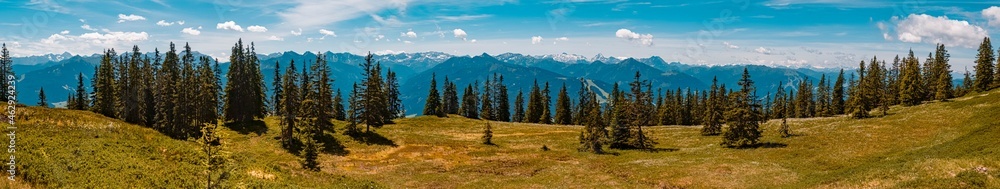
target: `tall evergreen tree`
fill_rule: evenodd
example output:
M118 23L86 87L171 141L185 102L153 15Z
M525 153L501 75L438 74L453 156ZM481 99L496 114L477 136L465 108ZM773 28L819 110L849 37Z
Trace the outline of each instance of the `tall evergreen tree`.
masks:
M13 91L9 91L10 82L8 77L13 77L16 81L16 75L12 67L13 65L13 61L10 56L10 54L4 42L0 48L0 74L2 74L2 77L0 77L0 98L5 99L9 99L8 96L12 94L17 94Z
M514 103L514 113L512 119L512 121L517 122L524 120L525 114L524 104L524 100L522 91L519 90Z
M366 132L370 132L370 127L381 128L385 123L383 117L387 115L388 107L387 98L382 86L384 83L381 76L381 65L377 62L373 62L373 55L369 53L360 67L362 67L364 72L362 78L363 83L360 86L359 96L361 101L359 110L360 122L366 124ZM437 103L441 103L439 99ZM435 98L440 98L440 96Z
M557 96L556 105L555 124L568 125L573 123L571 112L570 104L570 100L567 91L565 83L564 83Z
M47 108L48 106L47 99L46 101L46 96L44 90L44 88L40 88L39 93L38 100L39 100L37 104L39 106Z
M864 60L862 60L859 66L858 73L859 78L858 83L855 87L851 89L851 97L848 105L850 108L850 113L853 118L865 118L870 117L868 113L871 109L871 105L870 94L872 90L870 83L871 78L867 75L869 70L866 68Z
M458 105L457 90L454 85L447 76L445 76L443 97L442 98L443 103L441 105L442 109L444 110L446 114L458 114L458 109L459 109Z
M494 95L491 81L488 76L483 86L483 91L482 93L480 107L481 105L480 113L480 117L485 120L497 120L493 117L495 114L494 110L493 95Z
M722 130L722 124L724 120L723 112L725 108L721 102L721 98L726 98L719 90L717 77L713 77L712 84L709 91L710 95L707 102L703 124L704 124L700 134L708 136L721 134ZM779 92L783 90L779 87Z
M346 116L344 102L340 88L336 90L338 91L334 94L333 105L333 119L344 121L346 121Z
M829 96L830 91L828 82L826 78L825 74L823 74L818 84L819 85L817 89L816 103L817 111L816 110L817 115L822 117L829 116L833 114L829 104L830 100L830 94Z
M212 59L207 56L202 56L197 70L197 84L192 86L197 86L197 92L193 100L195 105L195 125L216 124L219 118L218 105L220 101L218 88L220 88L216 79L215 73L212 67Z
M116 118L115 107L116 100L115 81L115 63L117 55L113 49L105 50L92 83L93 87L94 99L92 109L93 112L109 117Z
M399 118L403 118L405 109L400 97L399 82L396 73L389 69L387 72L383 91L385 91L387 107L386 120L385 122L391 122L392 119Z
M283 97L283 88L282 81L283 77L282 77L280 72L282 71L279 61L275 61L274 67L274 78L272 82L273 92L271 96L272 98L270 105L272 109L271 112L272 115L279 115L283 114L279 111L282 109L281 101Z
M315 135L317 137L322 135L324 130L335 131L333 123L330 121L333 117L334 109L332 85L333 79L329 76L330 72L329 67L323 54L318 54L314 64L312 66L312 72L316 75L314 80L315 84L314 85L317 96L312 100L316 101L316 108L312 111L314 112L315 120L313 123ZM393 73L390 70L389 73Z
M154 127L162 132L166 132L169 133L173 129L175 122L175 115L174 110L176 99L179 98L180 89L177 85L180 78L179 57L176 52L174 44L170 42L170 48L165 55L161 66L157 73L156 87L157 95L156 111Z
M493 101L495 104L494 109L495 114L493 117L498 121L502 121L506 122L510 121L510 108L507 88L504 82L503 76L498 74L494 73L494 90L495 94L493 95L494 99Z
M459 109L460 114L464 117L469 118L475 119L479 118L478 104L479 102L477 95L473 88L473 84L469 84L465 89L462 98L462 103Z
M578 120L585 120L583 124L584 127L580 137L580 151L590 152L597 154L603 153L602 144L602 139L607 135L606 124L600 116L587 116L585 117L578 117ZM580 92L585 94L579 98L587 100L581 100L581 102L587 102L587 104L580 104L581 109L587 109L587 115L602 115L600 106L597 102L595 93L589 92ZM586 87L580 90L589 91Z
M359 118L359 112L361 112L361 98L359 94L359 87L355 82L352 86L352 90L349 95L348 99L349 105L346 114L346 118L348 123L345 127L345 135L355 136L360 133L360 129L358 125L360 121Z
M233 46L230 58L230 68L227 77L227 82L225 90L226 97L224 107L224 120L236 122L248 122L258 118L262 118L265 112L262 75L259 66L259 61L256 55L254 45L252 42L248 48L243 45L242 40L240 40ZM287 93L291 91L284 90Z
M529 93L529 99L526 111L524 120L521 122L532 123L539 123L542 117L542 96L538 84L537 79L536 79Z
M81 72L78 76L78 84L75 93L76 96L73 98L74 102L74 106L70 109L79 110L85 110L89 108L88 104L90 104L90 100L87 96L87 94L86 90L84 86L84 78L82 73Z
M994 53L992 45L989 37L985 37L978 50L975 62L976 64L974 68L975 72L975 79L973 83L974 89L973 91L978 92L988 91L988 90L992 89L996 78L994 78L994 70L995 66L994 64L997 60L996 56Z
M436 78L436 74L432 73L432 78L430 82L430 87L423 112L423 115L440 115L438 112L442 110L440 107L441 100L437 90Z
M906 58L903 59L904 64L901 75L899 88L900 86L900 100L902 104L909 106L917 105L921 103L924 97L923 92L922 83L920 75L920 65L918 60L914 57L912 49Z
M283 147L290 149L294 148L296 145L293 134L295 133L296 125L298 114L298 108L301 102L299 95L300 91L296 82L298 77L297 76L294 59L289 63L289 67L284 71L286 72L283 77L283 88L284 93L280 104L282 105L280 112L282 117L281 122L281 139Z
M551 124L552 122L551 101L549 83L545 81L545 86L541 93L540 97L541 101L540 107L541 109L541 117L539 121L539 123L546 124Z
M961 89L962 87L961 94L957 94L956 96L963 96L971 91L972 91L973 86L972 83L973 81L970 73L967 68L964 74L964 79L962 80L962 84Z
M726 117L727 121L728 129L723 132L723 140L722 145L728 147L744 147L756 145L761 135L759 128L760 119L759 106L753 93L755 90L754 85L746 68L745 68L741 79L739 80L740 90L734 93L730 94L730 107Z
M844 94L845 96L844 83L845 85L844 71L842 68L834 84L832 93L831 98L831 102L832 114L838 115L844 113L845 105Z

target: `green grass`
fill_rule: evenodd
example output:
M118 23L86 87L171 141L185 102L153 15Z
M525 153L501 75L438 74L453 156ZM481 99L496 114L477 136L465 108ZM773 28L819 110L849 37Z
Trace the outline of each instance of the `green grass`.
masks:
M777 133L778 121L774 120L763 125L766 145L753 149L731 149L719 147L720 136L699 136L700 127L663 126L646 129L658 143L658 152L607 150L613 154L600 155L576 152L581 127L492 122L495 146L480 144L484 121L454 117L449 118L421 117L396 120L395 124L376 129L377 134L354 138L327 132L326 149L319 159L322 172L305 171L299 165L296 156L280 148L277 139L279 129L275 118L264 119L265 127L226 127L221 129L224 150L231 170L231 178L225 182L226 186L237 188L356 188L365 187L420 188L646 188L654 187L717 188L1000 188L1000 101L1000 92L974 94L948 102L935 102L913 107L892 107L888 116L859 120L844 117L789 119L794 137L780 138ZM153 130L120 122L82 111L23 108L18 135L18 157L23 175L8 187L39 186L48 188L79 187L198 187L204 185L204 168L200 164L202 155L196 142L171 139ZM543 144L552 150L541 151ZM339 129L344 122L335 122Z

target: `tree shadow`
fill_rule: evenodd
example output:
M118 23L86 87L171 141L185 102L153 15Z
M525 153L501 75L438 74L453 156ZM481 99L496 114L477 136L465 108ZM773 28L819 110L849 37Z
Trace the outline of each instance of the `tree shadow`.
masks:
M324 147L323 152L328 154L342 156L349 154L349 152L346 148L346 146L342 145L337 138L335 138L334 134L330 133L324 132L321 136L317 137L317 140L322 143Z
M759 143L752 145L733 147L736 149L750 149L769 148L783 148L787 147L787 144L782 143L768 142L762 142L764 143Z
M267 132L268 128L263 120L254 120L247 122L228 122L224 125L232 130L245 135L250 133L254 133L260 136Z
M650 149L646 149L645 151L652 153L668 152L672 152L679 151L679 149L677 148L652 148Z
M382 145L394 147L399 146L395 142L375 132L366 131L364 132L360 132L354 135L350 135L352 139L363 143L367 145Z

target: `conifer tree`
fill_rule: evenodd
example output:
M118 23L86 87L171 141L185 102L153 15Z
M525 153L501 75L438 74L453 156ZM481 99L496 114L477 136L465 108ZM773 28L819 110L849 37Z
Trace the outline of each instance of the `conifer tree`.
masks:
M119 63L119 69L116 84L117 90L116 112L118 113L117 117L122 119L127 122L139 124L143 123L143 114L145 109L141 107L141 98L143 83L140 67L142 60L142 54L137 46L133 46L131 54L126 53Z
M175 123L175 115L174 110L176 100L180 91L177 85L180 78L179 59L174 44L170 42L170 48L164 56L162 64L157 73L156 88L157 93L155 121L154 128L166 133L171 132Z
M580 137L580 151L590 152L597 154L603 154L602 144L602 140L607 134L606 125L601 116L586 116L584 117L578 117L578 120L585 120L583 124L584 127ZM593 92L589 92L587 88L580 89L588 92L583 92L584 94L579 98L587 100L580 100L588 104L580 104L581 109L587 109L587 115L602 115L600 105L597 103L596 96Z
M570 100L566 90L565 82L557 95L556 106L555 124L567 125L572 124L572 118L570 106Z
M542 117L542 98L539 89L538 83L536 79L528 95L529 101L527 106L525 118L522 122L531 123L539 123Z
M993 88L995 78L994 71L995 66L994 64L997 60L996 56L993 51L991 42L989 37L985 37L978 50L975 62L976 64L974 68L975 72L975 79L973 83L974 91L979 92L987 91Z
M514 103L514 113L512 119L512 121L517 122L524 120L525 114L524 104L524 100L522 91L519 90Z
M630 96L632 102L628 102L629 106L624 106L626 115L631 115L631 118L624 118L629 129L629 146L638 149L651 149L656 142L648 138L641 127L649 125L652 110L650 92L643 92L642 88L646 87L648 90L650 83L648 80L641 80L640 72L637 71L635 75L634 80L630 85L631 92ZM688 108L693 108L690 106L696 102L689 102ZM689 96L693 96L689 88L688 92Z
M11 93L16 94L16 92L7 91L10 85L8 78L9 76L13 76L16 81L16 76L12 67L13 65L13 61L10 56L10 54L4 42L0 48L0 74L3 74L0 77L0 98L4 99L8 99L8 97Z
M346 121L346 116L344 102L340 88L336 90L338 91L334 94L333 103L333 119L344 121Z
M360 121L359 118L359 112L363 110L360 109L362 108L360 104L361 102L359 94L359 87L355 82L352 86L352 90L348 98L348 108L346 112L346 118L348 123L345 127L344 135L355 136L360 133L360 129L358 125Z
M44 88L40 88L39 93L38 101L37 105L43 107L47 108L48 106L47 99L46 101L46 96L44 90Z
M312 111L315 118L313 122L314 132L316 132L316 136L321 136L324 130L336 131L333 128L333 123L329 120L333 119L334 105L332 101L333 97L333 93L331 84L334 80L329 76L330 72L329 67L323 54L318 54L314 64L312 66L312 73L316 74L314 81L313 79L316 96L313 100L316 101L316 107ZM389 73L393 73L390 70Z
M492 128L488 120L485 125L483 136L482 135L483 144L489 145L493 145L492 141L493 133Z
M485 120L497 120L493 117L495 112L494 113L493 92L493 88L489 77L488 76L484 84L483 89L480 106L481 106L480 113L480 117Z
M507 88L503 80L503 76L498 74L494 73L494 90L495 94L493 95L494 99L493 101L495 104L494 109L495 114L493 117L498 121L510 122L510 108L508 95Z
M270 105L272 109L271 112L272 115L279 115L283 114L279 111L282 109L281 101L283 97L283 89L281 73L282 70L279 61L275 61L274 67L274 78L272 82L273 91L272 89L273 94L271 95L272 99Z
M263 117L265 110L262 74L259 68L259 62L255 52L255 48L252 42L248 48L244 46L241 39L233 46L230 58L230 69L227 75L228 80L225 89L224 120L238 123L251 121L255 119ZM284 90L287 93L291 91Z
M192 111L196 108L196 100L195 95L199 93L200 87L194 87L188 92L180 92L175 100L175 104L173 112L176 114L172 126L174 127L171 131L175 137L182 138L195 137L198 130L202 125L195 122L196 120L196 111ZM194 70L194 58L193 53L189 45L186 43L180 60L180 76L177 82L176 86L186 89L190 86L195 86L199 85L195 82L197 76Z
M625 110L630 107L629 102L624 95L624 92L619 91L617 83L613 86L612 95L608 100L610 105L606 111L609 116L609 121L608 125L611 127L609 139L609 148L616 149L622 149L633 148L630 145L630 139L632 138L629 126L630 120L627 119L631 117Z
M463 117L475 119L479 118L478 105L479 101L477 95L473 89L473 85L469 84L465 89L463 95L463 100L459 111Z
M442 110L440 107L441 100L437 90L436 78L436 74L432 73L432 78L430 82L430 87L423 112L423 115L439 115L438 112Z
M301 102L299 95L300 91L296 82L298 77L297 76L294 59L289 63L289 67L286 69L282 81L284 90L283 98L280 103L282 106L280 111L282 115L281 124L281 139L283 147L287 149L293 149L296 145L293 134L295 133L297 118L299 113L298 108Z
M844 113L845 105L844 95L845 93L844 86L845 82L844 73L843 69L841 69L835 82L833 88L833 92L831 96L831 106L833 110L831 114L838 115Z
M588 113L592 110L589 106L590 104L589 99L590 101L589 94L589 88L587 87L587 83L585 79L581 78L580 81L580 89L578 92L578 97L579 97L577 105L573 111L575 112L571 115L573 119L574 118L572 123L578 125L582 125L586 124L589 120L586 120L586 117L593 116Z
M382 86L384 83L381 76L381 65L377 62L373 62L373 55L369 53L360 67L362 67L364 72L361 81L363 82L359 87L359 94L361 102L358 114L360 119L360 123L364 123L366 127L366 132L370 132L370 127L381 128L385 123L383 117L387 115L386 111L388 111L386 94ZM440 101L435 88L435 95L437 99L435 106L435 108L439 105ZM431 112L441 116L443 115L436 112Z
M196 116L195 121L196 125L202 125L206 123L215 124L219 118L218 105L220 101L219 97L219 88L214 71L212 68L212 59L207 56L202 56L198 67L197 80L197 91L195 100L195 114Z
M817 111L817 115L821 117L825 117L833 114L829 104L830 100L830 94L829 85L827 80L824 73L823 74L818 84L816 101Z
M730 103L730 107L726 116L728 129L723 132L723 140L722 145L728 147L746 147L756 145L759 140L761 133L759 129L760 117L759 105L756 101L756 97L753 93L755 90L754 85L746 68L745 68L741 79L739 80L740 90L729 95Z
M405 109L403 106L400 96L399 86L399 82L395 72L391 70L387 70L386 81L385 79L384 89L387 101L386 100L387 106L386 121L387 123L396 118L403 118ZM446 111L441 113L447 113Z
M902 62L898 55L896 55L890 68L886 70L886 89L885 89L887 100L888 105L895 105L899 104L899 83L901 71Z
M712 84L710 88L710 94L709 98L707 102L705 114L703 123L705 123L701 131L701 134L706 136L717 135L722 132L722 124L724 120L724 116L723 114L724 108L721 102L721 98L725 98L719 90L717 77L713 77ZM779 87L779 92L783 90Z
M900 100L902 104L909 106L917 105L922 102L923 94L922 83L920 75L920 67L918 60L914 57L912 49L906 58L903 59L904 64L901 75L900 83L899 87L901 87L900 92Z
M857 119L869 117L868 111L870 111L870 103L871 105L870 97L871 97L870 93L872 89L869 82L871 79L866 75L869 70L865 66L864 60L862 60L859 66L858 73L859 78L858 83L855 87L851 89L850 101L847 103L850 108L850 113L852 117Z
M92 109L93 112L112 118L116 118L115 107L116 99L115 92L115 68L114 68L117 55L113 49L105 51L102 57L93 81L93 87L94 99Z
M539 123L544 124L551 124L552 122L551 101L549 83L545 81L545 86L540 95L541 102L540 106L541 110L541 116L539 122Z
M305 169L312 171L319 171L321 168L317 162L318 154L324 148L322 143L317 141L313 138L312 134L303 138L303 146L299 154L301 157L300 163L303 167Z
M962 89L960 94L956 94L956 96L964 96L973 90L973 84L972 86L973 81L971 77L971 75L967 68L964 74L964 78L962 81L962 85L961 87Z
M442 99L443 103L441 104L442 109L444 110L446 114L458 114L458 109L459 109L458 105L457 90L454 85L449 79L448 76L445 76L444 87L444 91Z

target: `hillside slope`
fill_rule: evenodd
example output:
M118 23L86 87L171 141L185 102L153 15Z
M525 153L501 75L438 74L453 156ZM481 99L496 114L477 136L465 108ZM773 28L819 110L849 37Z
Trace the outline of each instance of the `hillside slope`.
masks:
M862 120L849 119L845 117L794 119L788 121L795 137L777 138L778 119L764 124L764 145L754 149L730 149L718 147L719 136L699 136L700 127L660 126L646 130L658 143L656 152L610 150L610 156L576 152L580 127L508 123L492 123L496 146L480 145L483 121L460 118L419 117L401 120L377 130L377 134L353 138L327 132L326 151L320 156L322 172L308 172L299 167L295 156L280 148L276 139L279 129L274 118L265 119L266 126L222 128L223 146L232 173L226 185L236 187L278 187L337 188L341 187L444 188L636 188L663 187L704 188L931 188L1000 187L1000 117L1000 90L958 98L950 102L937 102L911 107L893 107L888 116ZM196 187L204 184L204 173L199 161L204 156L196 142L173 140L153 130L108 119L89 112L32 108L22 108L18 140L18 159L22 174L16 183L4 182L0 185L17 186L31 185L55 188L72 187ZM541 151L543 145L551 150Z

